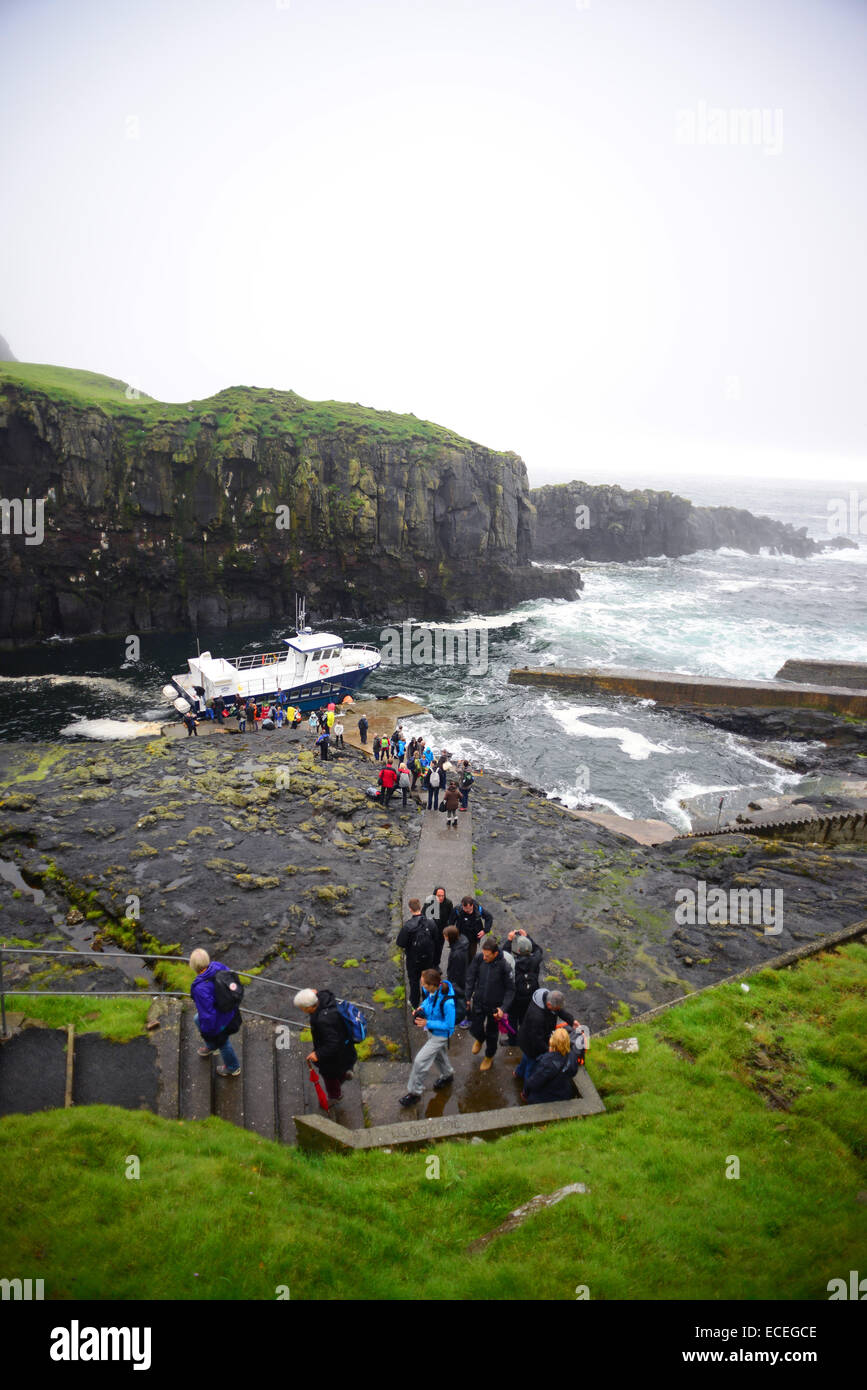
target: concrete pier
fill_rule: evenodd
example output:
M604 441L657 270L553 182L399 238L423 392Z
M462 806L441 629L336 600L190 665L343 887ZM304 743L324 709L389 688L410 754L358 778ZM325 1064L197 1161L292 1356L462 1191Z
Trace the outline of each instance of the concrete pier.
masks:
M664 706L698 705L711 706L812 708L836 714L867 718L867 691L858 692L846 688L793 683L789 681L745 681L687 675L679 673L621 668L513 668L509 675L509 684L540 685L558 688L569 694L607 694L654 700Z

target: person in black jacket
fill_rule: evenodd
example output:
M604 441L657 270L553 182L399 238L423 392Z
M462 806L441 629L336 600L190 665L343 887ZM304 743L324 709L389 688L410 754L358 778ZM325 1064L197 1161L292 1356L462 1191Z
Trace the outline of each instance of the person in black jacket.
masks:
M469 962L467 941L453 924L445 928L444 938L449 950L447 969L447 978L454 988L456 997L456 1025L460 1027L469 1027L469 1019L466 1013L466 980Z
M438 966L441 953L441 942L436 924L423 916L420 899L414 898L409 901L410 917L404 923L397 937L397 946L404 950L409 988L409 999L412 1009L418 1009L420 1002L420 981L422 970Z
M517 1032L522 1023L534 993L539 987L539 976L543 955L542 948L531 939L523 928L509 932L507 949L513 954L515 965L515 997L509 1013L510 1022Z
M496 1053L498 1036L498 1020L508 1012L514 997L514 983L511 970L494 937L486 935L481 942L481 956L476 956L471 963L467 975L467 1004L470 1021L470 1030L475 1040L472 1049L473 1054L480 1052L484 1041L486 1054L480 1066L481 1071L490 1070Z
M493 923L492 914L477 904L473 896L466 895L452 913L451 921L467 939L469 950L469 959L471 963L476 954L478 941L482 936L491 934Z
M306 989L295 995L294 1005L310 1016L310 1026L313 1037L314 1050L307 1056L307 1061L316 1065L324 1081L328 1098L340 1101L342 1094L341 1082L352 1078L351 1070L357 1059L357 1053L346 1022L338 1010L336 997L327 989L317 991Z
M529 1103L572 1100L575 1096L572 1080L583 1061L586 1038L577 1024L570 1034L565 1028L557 1028L552 1032L549 1042L549 1050L539 1059L526 1083L524 1095Z
M535 991L518 1033L516 1041L523 1054L520 1062L513 1075L528 1080L538 1059L547 1052L550 1036L557 1026L557 1019L563 1019L571 1029L575 1022L574 1017L564 1007L565 1000L561 992L540 988Z
M447 895L444 887L440 885L435 887L432 895L424 900L423 911L424 916L435 923L439 936L441 955L444 931L451 920L453 915L453 904Z

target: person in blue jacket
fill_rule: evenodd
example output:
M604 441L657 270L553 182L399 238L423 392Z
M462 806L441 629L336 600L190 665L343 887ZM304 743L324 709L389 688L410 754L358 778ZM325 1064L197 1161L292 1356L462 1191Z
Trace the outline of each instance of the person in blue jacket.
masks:
M576 1024L571 1031L564 1028L556 1028L551 1034L548 1052L539 1059L525 1083L524 1096L529 1103L541 1103L574 1099L575 1093L571 1080L583 1063L586 1044L586 1038L581 1026Z
M455 1031L455 992L450 982L443 979L439 969L430 968L423 971L421 981L426 995L412 1016L416 1026L427 1029L429 1037L415 1057L409 1078L407 1094L398 1102L404 1108L414 1105L421 1099L427 1074L435 1064L441 1073L434 1085L435 1090L442 1089L453 1080L455 1074L447 1055L450 1035Z
M235 1077L241 1074L240 1062L230 1040L230 1034L238 1031L241 1023L239 1010L224 1012L217 1009L214 994L213 976L219 971L228 969L218 961L211 962L207 951L200 948L193 951L190 957L190 966L196 973L196 979L192 982L190 993L197 1010L196 1022L205 1045L197 1049L200 1057L210 1057L214 1051L219 1050L223 1063L216 1068L219 1075Z

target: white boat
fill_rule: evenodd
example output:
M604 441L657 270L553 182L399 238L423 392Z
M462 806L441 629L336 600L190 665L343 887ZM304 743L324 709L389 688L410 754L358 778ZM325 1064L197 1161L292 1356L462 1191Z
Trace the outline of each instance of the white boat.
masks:
M330 703L339 704L346 695L354 696L372 671L381 664L381 652L371 644L348 645L337 635L303 626L303 605L298 612L299 625L294 637L284 639L285 650L248 654L236 657L215 657L209 651L188 659L188 671L174 676L163 689L164 698L182 715L190 708L200 708L200 699L209 704L219 696L226 706L251 699L257 702L285 694L288 703L303 710L318 709Z

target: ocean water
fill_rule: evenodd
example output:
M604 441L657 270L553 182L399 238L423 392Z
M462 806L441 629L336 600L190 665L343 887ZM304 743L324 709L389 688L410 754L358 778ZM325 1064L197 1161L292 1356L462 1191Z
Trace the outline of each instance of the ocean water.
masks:
M577 601L535 601L498 615L477 614L468 620L486 646L486 663L384 666L366 683L366 695L405 694L430 710L409 729L472 760L476 768L513 773L573 807L597 807L633 817L659 817L687 830L697 809L715 813L721 796L728 816L750 799L798 790L803 779L771 762L753 743L643 702L605 697L575 700L552 691L507 685L509 669L516 666L625 666L736 678L771 678L788 657L867 661L867 537L858 537L859 550L832 552L806 560L722 550L675 559L653 558L625 564L580 564L585 587ZM0 657L0 728L5 739L72 737L103 739L152 732L168 714L159 693L168 675L183 669L196 644L193 633L142 634L142 660L128 663L123 638L49 642ZM828 537L828 500L848 497L852 484L790 485L658 478L641 485L669 488L702 504L734 504L808 528L820 540ZM275 647L291 629L258 626L198 635L202 648L229 655ZM340 623L332 625L347 638L382 643L381 629ZM443 626L459 634L461 623Z

